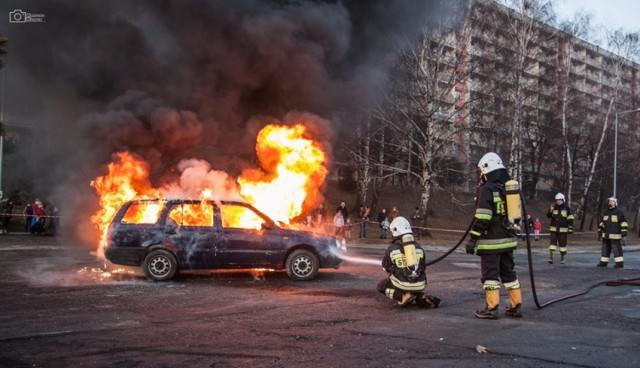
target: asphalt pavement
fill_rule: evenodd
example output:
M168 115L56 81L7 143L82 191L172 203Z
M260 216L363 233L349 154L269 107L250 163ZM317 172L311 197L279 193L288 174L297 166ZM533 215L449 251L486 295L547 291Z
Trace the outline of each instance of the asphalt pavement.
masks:
M91 254L92 247L60 237L36 237L20 234L0 235L0 367L372 367L640 367L640 285L597 286L586 294L538 309L534 303L525 247L516 250L516 267L523 289L523 319L513 319L501 314L497 321L477 320L472 312L484 304L478 257L459 250L427 269L429 292L443 300L439 309L425 310L414 305L400 308L375 290L376 283L386 275L378 264L386 245L378 240L354 239L348 242L348 259L339 270L321 270L318 278L309 282L290 281L284 272L185 272L172 282L150 282L124 269L117 274L107 273ZM631 244L625 248L625 269L595 268L599 258L599 244L570 247L566 265L546 263L546 248L538 244L533 252L533 271L539 304L581 292L603 281L640 278L640 246ZM442 255L449 246L430 239L423 242L429 260ZM505 290L501 291L501 309L508 301Z

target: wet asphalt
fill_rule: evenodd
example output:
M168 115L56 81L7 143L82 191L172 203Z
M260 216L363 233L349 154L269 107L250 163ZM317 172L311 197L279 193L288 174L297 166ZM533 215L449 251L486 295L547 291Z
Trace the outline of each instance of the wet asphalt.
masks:
M460 249L428 269L428 291L443 300L440 308L428 310L412 305L401 309L375 290L376 283L386 275L375 262L380 260L386 246L379 241L354 239L349 242L348 255L352 258L337 269L321 270L319 278L308 282L291 282L284 272L219 271L182 273L176 280L160 283L148 281L133 270L115 275L106 274L87 246L59 237L12 234L0 236L0 367L397 367L640 367L640 285L597 286L586 294L537 309L533 296L525 246L516 251L516 267L523 289L523 319L513 319L501 314L497 321L477 320L472 312L484 304L478 257L465 254ZM533 272L539 305L580 292L605 281L640 278L640 245L625 246L625 269L595 268L599 258L599 244L570 246L566 265L548 264L544 245L533 249ZM449 248L428 240L424 244L428 259L435 259ZM508 303L507 293L501 290L501 309Z

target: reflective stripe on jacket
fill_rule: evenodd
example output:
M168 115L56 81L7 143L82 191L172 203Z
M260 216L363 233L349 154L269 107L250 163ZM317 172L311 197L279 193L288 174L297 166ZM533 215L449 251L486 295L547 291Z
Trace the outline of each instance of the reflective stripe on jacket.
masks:
M475 220L470 233L472 239L476 240L477 250L478 254L494 253L515 248L517 247L517 242L513 234L507 229L508 221L506 213L506 195L504 189L504 184L499 182L487 182L480 186L478 196L477 208L474 216Z
M618 240L627 235L628 225L624 216L624 213L617 207L612 208L608 208L604 211L601 222L599 224L599 230L601 234L604 239L609 239Z
M425 289L427 280L425 271L426 265L424 252L421 246L414 242L418 264L414 272L408 269L406 259L403 248L402 241L399 237L395 237L389 246L386 251L382 263L384 270L390 274L389 280L396 288L407 291L420 291Z
M574 217L569 207L564 203L561 205L554 205L553 211L549 211L546 216L551 219L550 228L549 227L550 232L562 233L566 233L573 232L573 225Z

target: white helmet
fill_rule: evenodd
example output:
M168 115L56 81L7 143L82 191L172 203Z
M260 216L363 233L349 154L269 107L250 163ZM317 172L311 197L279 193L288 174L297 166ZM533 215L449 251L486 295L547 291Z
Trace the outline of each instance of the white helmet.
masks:
M565 197L563 193L558 193L557 195L556 193L555 200L560 200L565 201Z
M617 200L618 199L614 197L610 197L609 196L608 201L612 201L614 202L614 206L617 206L618 205Z
M406 234L412 234L412 229L410 224L408 220L404 217L398 216L391 222L390 227L393 237L397 237Z
M485 175L489 173L498 169L504 169L505 167L502 162L501 158L494 152L489 152L482 157L479 162L478 166L483 174Z

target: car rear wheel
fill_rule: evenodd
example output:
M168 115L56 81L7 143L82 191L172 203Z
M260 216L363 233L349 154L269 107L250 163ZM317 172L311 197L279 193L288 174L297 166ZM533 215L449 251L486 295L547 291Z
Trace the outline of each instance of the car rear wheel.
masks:
M297 280L301 281L310 280L316 277L319 269L319 262L317 256L311 251L303 249L299 249L290 254L286 261L286 267L288 276L293 280Z
M169 280L175 276L178 267L176 257L170 252L163 249L157 249L149 253L145 258L143 262L143 269L146 276L153 281L164 281Z

